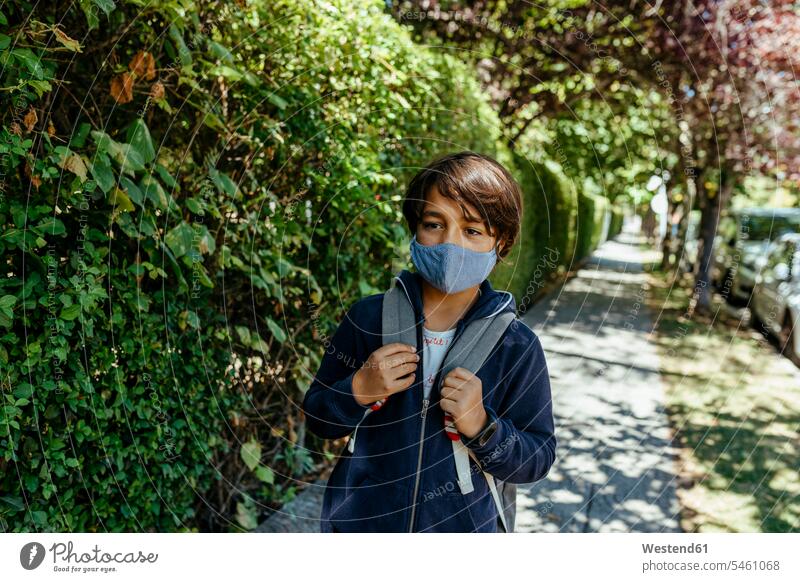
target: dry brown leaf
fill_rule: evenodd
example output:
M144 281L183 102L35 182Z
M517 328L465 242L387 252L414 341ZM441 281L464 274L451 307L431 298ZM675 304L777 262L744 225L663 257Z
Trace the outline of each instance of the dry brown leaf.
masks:
M156 77L154 58L149 52L143 51L139 51L133 58L130 63L129 66L130 71L136 75L136 77L143 77L147 80L151 80Z
M74 52L82 52L80 44L77 40L73 39L66 34L58 28L54 28L54 33L58 42L70 50Z
M165 94L165 90L163 85L160 81L156 81L152 86L150 92L151 97L155 100L158 101L164 98Z
M24 168L24 172L26 176L28 176L32 184L38 189L42 182L39 176L33 174L31 168L26 161Z
M10 126L10 131L13 135L20 136L22 135L22 132L21 128L18 123L14 122L12 122Z
M31 132L35 126L38 121L38 116L34 108L31 108L26 114L23 119L24 124L27 132Z
M75 174L80 177L82 181L85 181L87 177L87 168L82 158L78 154L72 153L63 160L59 165L62 168Z
M56 131L52 121L49 121L47 129L47 133L48 133L51 138L55 135Z
M132 101L133 97L133 77L126 72L112 78L111 83L111 94L117 103L122 104Z

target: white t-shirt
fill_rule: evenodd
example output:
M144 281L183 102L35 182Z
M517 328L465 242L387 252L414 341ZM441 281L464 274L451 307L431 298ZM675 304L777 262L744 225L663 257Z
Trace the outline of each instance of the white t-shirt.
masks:
M424 397L427 398L430 394L434 380L442 364L446 352L456 333L456 328L445 331L433 331L423 327L423 383Z

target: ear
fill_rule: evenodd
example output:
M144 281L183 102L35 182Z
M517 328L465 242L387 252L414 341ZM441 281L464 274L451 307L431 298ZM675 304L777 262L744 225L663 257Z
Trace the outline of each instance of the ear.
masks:
M506 247L507 241L503 238L499 238L499 232L497 237L496 235L494 247L496 253L499 259L501 251Z

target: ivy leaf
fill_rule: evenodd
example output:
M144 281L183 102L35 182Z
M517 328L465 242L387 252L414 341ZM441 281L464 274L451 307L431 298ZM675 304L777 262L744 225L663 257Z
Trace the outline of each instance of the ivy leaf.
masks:
M120 178L120 184L124 189L129 199L143 208L144 202L144 197L142 192L136 184L128 178L124 176Z
M285 332L275 321L268 317L266 317L267 326L274 337L281 343L282 343L288 338Z
M141 118L137 118L129 127L127 133L127 141L131 146L141 157L144 163L150 163L155 159L156 155L149 130L144 122Z
M6 506L17 512L22 511L26 508L21 498L17 497L7 496L2 496L0 499Z
M238 190L237 186L230 177L210 166L209 171L209 176L214 184L216 185L220 193L226 194L232 197L236 195Z
M151 200L154 203L155 207L161 210L166 210L169 204L169 201L166 193L160 183L152 175L145 175L140 182L140 186L143 191L146 198Z
M65 234L66 230L65 226L61 220L53 217L51 217L41 221L34 229L39 233L54 236L59 236Z
M174 176L171 175L167 169L160 164L156 164L155 169L156 171L167 186L172 189L176 188L178 184Z
M66 321L71 321L78 317L81 311L81 305L77 303L65 308L60 312L59 318Z
M254 529L258 526L257 515L254 507L245 504L241 502L237 502L236 506L237 510L236 518L238 523L246 530L250 530Z
M228 48L210 39L207 39L207 43L209 50L212 54L212 55L225 62L232 64L234 61L233 55L231 53Z
M173 24L171 24L168 32L169 36L177 50L183 68L189 67L192 63L191 53L177 27Z
M195 234L194 230L186 221L182 221L165 235L165 241L173 253L176 259L188 253L191 248Z
M274 484L275 477L273 472L270 468L263 465L260 465L255 471L256 477L263 482L270 484Z
M254 439L252 439L243 445L240 452L241 458L245 464L250 470L254 470L259 465L262 452L262 448L260 443Z
M19 399L29 399L33 396L34 389L32 385L28 383L21 383L13 392L14 396Z
M110 197L110 201L115 208L115 211L130 211L134 210L134 206L130 199L124 191L117 187L113 191Z
M44 72L41 63L41 58L35 54L28 48L20 48L14 49L11 52L15 59L27 68L29 72L35 79L42 80L44 76Z
M0 298L0 324L6 327L10 327L12 322L13 322L14 316L12 309L17 300L16 296L12 295L6 295Z
M6 295L1 297L0 298L0 309L9 309L16 304L17 298L15 295Z
M91 166L90 170L93 178L103 191L104 193L108 193L115 185L115 180L113 172L111 168L110 160L105 153L97 153Z

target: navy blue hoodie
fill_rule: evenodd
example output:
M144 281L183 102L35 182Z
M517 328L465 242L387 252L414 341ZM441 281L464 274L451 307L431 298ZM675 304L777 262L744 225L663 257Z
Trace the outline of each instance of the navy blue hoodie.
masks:
M465 495L459 490L451 442L444 432L443 412L439 406L439 376L432 387L427 412L423 417L423 360L418 361L415 382L409 389L391 395L381 408L369 414L358 429L354 454L344 449L327 483L320 522L322 532L498 532L497 511L486 481L473 459L469 458L474 491ZM514 483L531 483L546 477L555 459L556 443L549 378L543 350L535 333L518 318L509 327L477 375L483 385L483 401L487 414L498 421L498 430L482 447L462 435L462 441L475 452L484 470L499 479ZM359 404L352 395L352 377L372 353L382 346L381 330L383 294L375 294L354 302L328 344L321 365L303 400L308 429L321 438L336 439L350 435L369 407ZM512 294L494 290L487 279L480 286L480 296L457 325L454 343L470 321L504 311L517 312ZM417 346L422 346L423 313L421 275L404 270L395 278L413 305L417 327Z

